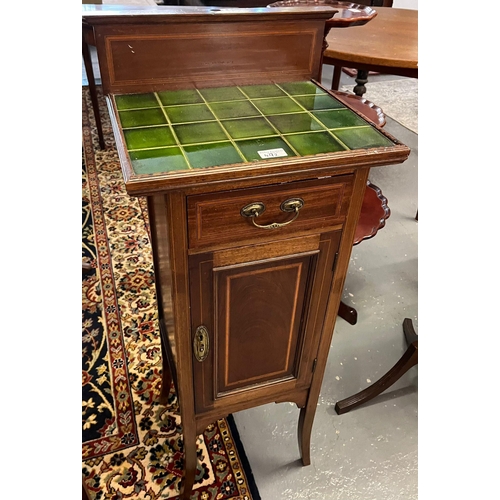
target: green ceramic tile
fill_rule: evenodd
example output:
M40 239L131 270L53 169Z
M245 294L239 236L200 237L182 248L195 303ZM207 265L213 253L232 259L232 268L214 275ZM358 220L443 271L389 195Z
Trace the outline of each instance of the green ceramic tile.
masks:
M198 89L203 96L207 102L228 101L232 100L247 99L244 95L238 88L234 87L223 87L219 88Z
M193 168L202 168L237 163L241 163L244 161L238 153L235 147L229 142L221 142L221 143L190 146L183 147L190 163Z
M266 115L276 114L281 113L285 113L298 112L303 111L301 107L291 99L288 97L279 98L275 98L257 99L252 101L262 113Z
M225 120L221 122L224 127L229 133L233 139L238 139L254 137L260 137L274 135L278 135L272 127L264 118L260 117L255 118L248 118L233 120Z
M227 137L220 125L216 122L207 122L203 123L197 123L181 125L174 125L175 132L181 144L190 144L212 142L227 140Z
M220 119L235 118L239 118L255 116L260 116L260 112L248 101L233 101L227 102L211 103L210 106L216 116Z
M286 136L286 138L295 149L303 156L340 151L345 149L342 145L327 132L318 132L316 133L310 133L291 135Z
M164 106L175 105L189 104L202 103L203 100L199 93L195 90L178 90L176 91L163 91L157 93L161 101Z
M318 130L324 130L324 127L308 113L294 113L291 114L268 116L269 121L282 133L304 132Z
M158 101L153 93L146 94L137 94L119 95L115 96L116 105L118 110L122 110L142 108L153 107L158 107Z
M128 150L170 146L176 145L175 139L169 127L167 125L162 127L155 127L135 129L125 130L124 135Z
M283 83L277 84L282 88L291 95L321 94L325 94L325 92L317 86L311 82L292 82L288 83Z
M314 111L312 112L327 128L332 129L344 127L361 126L366 126L367 122L365 121L349 109L338 109L340 110L324 111Z
M161 109L162 108L153 108L149 109L120 111L119 114L122 128L136 127L152 125L156 125L167 124L167 121Z
M179 147L170 147L157 149L133 151L129 153L132 163L133 170L137 174L148 174L173 171L176 170L185 170L189 169L188 165Z
M275 85L252 85L250 86L240 86L240 88L248 97L253 98L278 97L285 96L285 93Z
M215 118L206 104L193 104L195 105L173 106L164 108L168 115L172 123L184 123L202 121L211 120L215 120Z
M259 152L277 149L282 149L286 152L288 157L297 156L290 148L283 139L276 137L270 137L268 138L252 139L248 140L236 141L236 143L243 154L248 161L257 161L263 159Z
M384 147L393 146L395 144L376 130L370 127L362 127L360 128L356 128L337 130L332 133L336 136L351 149L356 149L376 147Z
M336 99L330 96L325 94L326 95L304 96L298 96L294 99L299 102L305 109L310 110L317 110L330 109L345 108L345 105Z

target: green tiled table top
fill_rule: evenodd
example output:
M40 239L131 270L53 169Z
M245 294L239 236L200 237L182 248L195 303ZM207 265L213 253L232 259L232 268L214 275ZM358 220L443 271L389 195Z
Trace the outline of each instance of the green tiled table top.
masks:
M119 119L134 172L138 174L152 174L266 160L270 158L298 157L349 150L391 146L395 144L338 100L332 97L312 82L291 82L276 84L170 91L142 94L115 95Z

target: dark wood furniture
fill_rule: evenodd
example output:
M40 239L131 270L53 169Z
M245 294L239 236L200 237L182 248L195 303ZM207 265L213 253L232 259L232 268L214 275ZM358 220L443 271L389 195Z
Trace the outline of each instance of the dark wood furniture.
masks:
M387 199L383 194L379 187L368 181L363 200L360 216L356 228L353 244L356 245L367 239L369 239L376 235L379 230L385 226L385 221L390 217L390 211ZM355 109L369 120L380 127L383 127L386 123L385 115L380 107L362 97L349 93L337 91L333 91L333 94L340 100ZM356 325L358 315L356 309L341 301L339 307L338 315L343 319L352 325Z
M391 386L404 375L407 371L418 363L418 337L414 329L411 319L405 318L403 322L403 330L408 347L403 355L400 359L384 376L364 390L356 394L336 403L335 408L338 415L343 414L367 402L380 394Z
M335 66L331 89L339 88L342 67L356 68L358 72L354 93L361 96L366 92L366 85L369 71L418 78L418 11L385 7L376 7L377 16L364 26L351 27L347 30L331 30L327 37L328 46L324 54L324 64Z
M370 167L398 164L408 159L410 149L334 97L318 83L326 20L331 17L331 9L243 9L189 8L113 13L95 7L94 12L84 11L83 21L94 30L102 80L128 194L147 197L151 231L163 359L163 402L173 379L179 400L184 439L185 469L182 499L188 499L193 488L196 468L196 438L211 422L230 413L272 402L295 402L300 409L297 435L303 465L309 465L311 430Z
M90 51L90 46L95 46L93 31L89 25L82 25L82 54L90 92L92 107L97 128L99 145L101 149L105 149L105 144L98 102L98 99L95 80Z
M298 7L329 6L337 11L333 17L326 21L326 25L327 29L348 27L353 26L361 26L367 23L377 15L376 11L369 7L365 7L360 4L350 2L334 0L279 0L268 5L268 7Z
M385 221L390 217L390 211L387 199L383 194L379 187L368 181L364 196L360 215L356 229L353 246L358 244L367 239L374 237L380 229L385 226ZM341 301L340 303L338 315L343 319L352 325L356 325L358 316L356 309Z

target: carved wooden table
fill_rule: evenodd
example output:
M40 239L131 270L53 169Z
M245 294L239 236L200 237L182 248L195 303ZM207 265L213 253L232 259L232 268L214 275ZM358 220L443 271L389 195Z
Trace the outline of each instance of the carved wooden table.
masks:
M358 68L357 83L353 91L361 97L366 91L365 85L368 80L368 71L418 78L418 11L385 7L376 7L377 16L364 26L353 26L345 30L331 30L327 37L328 48L324 52L324 64L335 66L332 84L332 89L338 90L339 86L342 67Z
M84 21L94 32L101 75L128 194L147 196L150 222L164 366L161 401L165 401L172 378L178 395L182 421L185 453L184 499L188 499L193 487L196 467L196 438L210 423L233 412L272 402L295 402L300 409L298 433L303 465L309 464L311 430L358 219L370 167L400 163L407 159L410 149L329 94L317 83L326 21L332 14L330 9L214 9L203 7L184 7L131 13L85 12Z

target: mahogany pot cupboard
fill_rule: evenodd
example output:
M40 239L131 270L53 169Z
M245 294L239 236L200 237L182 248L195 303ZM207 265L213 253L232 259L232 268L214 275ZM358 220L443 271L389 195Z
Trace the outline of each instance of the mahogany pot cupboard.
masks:
M95 6L83 10L83 25L94 34L101 76L127 191L130 195L147 197L150 223L163 358L162 403L166 398L173 379L179 400L185 452L183 499L188 499L193 489L196 466L196 438L212 422L231 413L272 402L294 402L299 408L298 442L303 464L309 465L311 430L370 167L403 163L411 150L318 84L326 20L335 13L329 8L224 9L204 7L176 7L124 10Z

